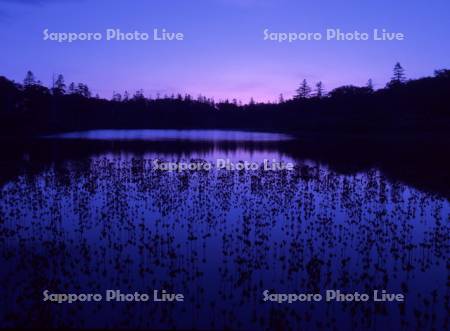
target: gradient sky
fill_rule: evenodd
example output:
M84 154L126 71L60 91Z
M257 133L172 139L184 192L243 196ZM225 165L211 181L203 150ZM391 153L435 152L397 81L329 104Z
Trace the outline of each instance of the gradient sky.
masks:
M365 1L359 0L334 1L272 0L158 0L139 1L83 0L0 0L0 75L22 82L28 68L45 84L50 84L53 73L64 73L67 82L85 82L94 92L108 98L116 91L143 89L146 95L179 93L201 94L219 99L238 98L245 102L252 96L258 101L276 100L280 92L289 98L304 77L312 84L321 79L327 91L342 84L364 85L371 77L376 87L383 87L389 79L395 62L400 61L406 70L407 77L414 78L433 74L434 69L450 68L450 0ZM186 34L183 42L94 42L78 42L66 44L44 41L42 31L46 28L53 32L103 32L108 28L118 28L124 31L152 32L153 27ZM265 28L280 32L322 32L329 28L339 28L345 31L359 30L366 33L377 27L404 33L407 40L400 42L351 41L343 42L332 41L281 43L263 41L263 32Z

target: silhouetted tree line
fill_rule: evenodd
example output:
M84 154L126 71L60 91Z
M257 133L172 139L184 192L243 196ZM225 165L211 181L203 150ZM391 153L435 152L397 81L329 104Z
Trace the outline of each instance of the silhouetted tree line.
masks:
M103 99L92 95L88 85L71 83L67 87L63 75L58 75L54 80L51 88L44 87L29 70L22 85L0 76L0 129L2 135L30 135L62 131L110 128L222 128L325 133L361 133L376 134L386 132L391 133L414 132L449 132L450 124L450 70L436 70L434 76L413 80L406 80L404 70L398 62L394 68L392 80L383 88L374 91L372 80L362 87L350 85L338 87L326 94L322 82L318 82L313 90L304 79L297 90L294 98L287 100L281 94L277 103L258 103L251 99L249 103L244 105L235 99L216 102L212 99L201 96L197 98L187 95L156 96L156 98L146 98L142 90L138 90L132 97L128 92L122 94L114 92L111 100Z

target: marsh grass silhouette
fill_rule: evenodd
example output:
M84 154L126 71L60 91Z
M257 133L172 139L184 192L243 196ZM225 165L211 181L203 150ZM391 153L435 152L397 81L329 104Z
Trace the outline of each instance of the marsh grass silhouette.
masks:
M401 328L409 330L422 329L448 329L448 319L445 309L448 287L446 273L450 209L448 200L389 179L376 169L341 174L322 164L298 161L295 171L264 172L228 171L170 172L154 170L143 162L144 154L131 153L129 158L107 149L102 152L47 162L34 172L28 170L2 184L0 190L0 242L2 247L0 279L6 291L2 298L0 320L5 327L109 328L113 327L157 329L268 329L278 327L285 329L345 329ZM185 293L186 303L174 305L102 303L66 305L46 305L41 302L42 290L49 288L55 293L76 292L101 292L107 289L149 292L155 288ZM350 303L279 305L260 302L265 289L281 292L317 291L323 289L369 292L373 289L385 289L406 293L406 304ZM154 152L153 156L168 160L181 158L166 151ZM214 150L204 147L205 159L214 158Z

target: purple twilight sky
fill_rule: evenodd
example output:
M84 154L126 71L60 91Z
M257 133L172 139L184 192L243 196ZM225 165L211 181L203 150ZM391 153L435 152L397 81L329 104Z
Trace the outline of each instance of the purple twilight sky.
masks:
M377 88L383 87L390 78L393 65L398 61L404 66L408 77L415 78L432 74L435 69L450 68L450 44L448 40L450 32L450 0L368 1L355 0L335 1L273 0L157 0L140 1L73 0L0 0L0 75L22 82L26 70L32 70L43 83L50 84L53 74L63 73L67 82L85 82L94 92L108 98L116 91L143 89L146 96L159 94L190 93L195 97L201 94L219 99L236 98L246 102L252 96L259 101L276 100L281 92L289 98L304 77L312 85L321 79L327 91L342 84L364 85L370 77ZM263 40L265 28L275 32L324 32L329 28L338 28L345 32L356 31L371 33L375 28L404 33L405 41L300 41L289 43ZM43 30L47 29L51 32L101 32L104 37L107 28L116 28L126 32L137 30L152 35L155 28L184 33L184 41L81 41L66 43L43 40Z

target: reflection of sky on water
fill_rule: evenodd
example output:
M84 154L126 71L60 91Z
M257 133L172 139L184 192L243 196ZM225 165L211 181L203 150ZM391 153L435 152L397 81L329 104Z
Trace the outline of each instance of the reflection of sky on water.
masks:
M283 141L292 139L289 135L276 133L252 132L241 131L201 130L144 130L98 130L64 133L48 136L47 138L70 139L103 140L134 140L155 141L178 140L201 141L238 141L242 142L249 141L258 141L262 142L275 141Z
M297 161L295 172L227 171L223 170L174 172L154 171L148 162L155 158L169 161L197 159L213 160L224 157L233 160L257 161L265 158L289 161L288 157L276 151L238 149L230 152L217 148L206 152L195 152L181 156L155 152L144 154L100 153L94 157L54 164L34 174L22 175L0 187L0 242L4 249L0 257L0 279L3 289L0 304L8 308L0 313L1 326L45 325L99 328L118 327L140 328L269 329L427 329L446 329L445 294L448 290L446 260L449 252L448 241L449 201L385 178L377 169L343 176L313 161ZM56 293L73 292L101 292L107 289L119 289L123 292L150 292L155 288L184 293L186 300L184 304L100 303L65 305L48 305L40 302L44 288ZM278 292L311 293L334 289L350 292L370 292L373 288L406 294L407 303L301 303L290 305L267 304L260 300L265 289Z

